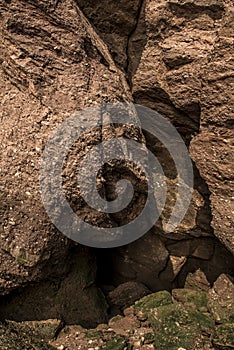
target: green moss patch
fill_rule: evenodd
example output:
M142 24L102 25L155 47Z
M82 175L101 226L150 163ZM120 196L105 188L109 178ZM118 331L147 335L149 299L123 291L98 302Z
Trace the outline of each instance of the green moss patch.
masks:
M4 325L0 323L0 350L30 350L34 349L47 350L54 350L54 347L50 346L46 341L35 336L35 334L33 335L27 327L23 330L23 329L17 327L16 323L14 327L12 323L8 323L4 324Z
M147 316L156 308L160 306L172 304L172 297L170 293L166 291L159 291L161 292L154 293L144 297L135 303L134 307L134 311L136 312L141 311Z
M184 303L189 302L193 303L196 307L198 309L204 312L207 311L207 295L205 292L201 291L197 291L189 289L175 289L172 291L172 295L176 301Z
M226 350L230 349L234 349L234 323L226 323L216 327L213 337L213 343L217 349Z
M214 325L213 319L195 310L191 310L188 304L177 303L158 307L151 315L150 320L155 333L155 347L159 350L176 350L180 347L184 348L187 350L192 350L202 348L203 343L202 334L202 330L206 329L207 331L212 332Z
M85 338L92 340L99 340L103 335L104 334L100 331L90 330L89 332L88 330L85 334Z
M116 336L111 340L106 343L107 344L100 349L104 350L123 350L126 346L125 338L120 336Z

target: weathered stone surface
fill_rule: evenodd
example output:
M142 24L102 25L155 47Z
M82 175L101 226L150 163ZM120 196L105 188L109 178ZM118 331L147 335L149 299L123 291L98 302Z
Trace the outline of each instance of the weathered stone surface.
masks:
M39 163L41 152L53 129L74 112L92 104L116 100L120 98L126 100L130 99L123 74L116 69L104 44L98 42L99 38L86 21L73 2L67 0L58 6L55 11L46 3L39 1L35 4L28 2L1 3L1 19L2 23L1 38L1 119L3 127L1 131L1 241L1 275L5 291L17 286L26 281L33 280L43 277L40 267L47 262L49 258L64 261L69 246L66 239L56 232L49 220L41 203L39 187ZM62 266L57 266L57 275ZM7 278L11 274L15 279Z
M207 280L206 276L203 271L202 271L199 269L193 273L189 273L187 276L185 283L185 288L201 291L208 291L210 287L210 285L208 281Z
M232 323L224 323L224 324L217 326L214 333L213 338L213 343L216 349L221 350L229 350L234 349L234 324Z
M203 349L205 344L204 340L201 333L202 328L212 331L214 327L214 322L211 318L191 309L190 304L182 304L178 303L165 306L159 306L151 316L151 322L156 335L155 340L155 347L160 350L172 349L175 350L181 347L189 350L196 349Z
M233 252L234 247L233 238L233 205L232 200L233 194L231 190L233 186L231 180L226 180L231 178L231 174L232 160L233 156L231 152L231 148L227 146L223 147L223 143L225 144L227 138L231 144L233 138L230 134L228 127L222 133L225 139L215 136L220 132L219 128L208 136L205 132L197 137L192 144L192 151L193 156L201 170L201 174L206 178L212 192L211 199L211 204L213 216L212 224L215 233L220 240ZM203 148L205 143L210 145L205 147L206 151L200 158L199 153L201 153L201 143ZM225 156L225 160L221 159ZM229 84L227 88L229 90ZM227 187L226 183L229 183Z
M164 0L157 2L146 0L143 13L129 43L129 54L130 58L129 73L131 77L133 95L136 102L152 108L169 118L178 128L188 143L192 140L190 147L191 154L202 177L207 183L211 192L212 225L215 235L233 252L233 235L232 184L232 162L233 154L232 147L233 133L231 129L231 116L233 112L232 83L233 37L231 28L233 23L233 9L228 1L211 2L207 1L202 2L188 1L181 2ZM204 232L209 231L207 223L204 227L204 216L197 219L197 229ZM136 48L138 42L143 43L138 56ZM206 211L206 218L210 215Z
M232 279L227 276L223 274L217 280L214 284L213 288L209 290L208 297L208 306L214 318L217 323L230 322L234 322L234 285Z
M82 251L78 249L71 263L71 268L67 275L60 279L52 279L35 284L27 287L2 299L0 305L0 320L9 319L18 321L29 320L45 320L49 318L62 318L68 324L72 324L77 323L87 327L94 326L107 320L107 304L101 291L95 287L95 264L92 257L86 250Z
M179 273L186 262L187 261L186 257L181 257L170 255L169 260L167 264L167 267L164 269L160 275L160 280L164 280L166 281L173 282L176 277Z
M136 313L140 311L148 317L153 311L155 309L160 306L168 305L172 303L172 298L170 293L166 291L164 291L160 292L154 293L148 296L146 296L140 300L136 302L134 306Z
M189 303L193 303L196 307L199 310L204 312L207 311L207 295L206 293L202 291L198 291L184 288L185 289L173 289L172 294L173 297L176 301L184 303L189 302Z
M80 317L86 322L85 318L99 322L105 320L105 308L102 303L98 304L99 292L93 284L90 289L89 270L95 280L95 256L77 257L77 271L70 273L71 267L72 244L55 229L44 210L40 196L39 181L39 161L44 146L53 129L74 112L95 103L121 100L130 101L131 97L123 73L116 68L106 46L99 38L73 1L65 0L55 8L52 3L42 1L32 2L2 2L0 7L1 15L1 119L2 127L0 133L1 145L1 176L0 270L1 274L0 285L0 294L6 294L19 287L23 287L30 282L42 282L38 288L29 286L26 293L31 309L24 303L21 310L12 308L10 314L18 319L30 314L30 319L57 317L59 312L64 313L71 311L69 316L70 322L77 322ZM34 310L35 296L41 302L37 317ZM90 303L94 303L95 307L81 312L80 307ZM47 309L45 294L51 302L51 310ZM90 269L84 269L83 259L89 264L91 259ZM53 287L53 279L56 285L61 283L60 287ZM80 294L70 299L76 291ZM9 311L0 310L5 315ZM68 277L62 282L66 273Z
M56 331L55 325L59 323L52 320L48 321L40 323L36 323L20 324L9 322L4 324L0 324L0 346L2 350L28 350L35 349L48 350L52 350L56 348L48 344L48 341L52 339L54 335L50 338L52 329Z
M214 241L213 239L205 238L199 238L195 239L185 240L181 241L168 243L167 248L173 256L174 255L179 256L194 257L202 259L209 260L212 256L214 252Z
M119 65L127 69L128 63L128 43L137 23L143 4L143 0L131 0L127 2L124 0L117 1L119 3L106 1L98 2L94 0L76 0L80 7L84 13L94 26L108 45L113 58Z
M150 291L147 287L142 284L138 282L132 282L127 282L123 284L121 284L115 289L108 294L108 298L107 298L110 305L115 306L122 310L131 305L136 301L146 295L150 293Z
M3 90L1 88L4 126L1 145L9 148L2 164L3 188L11 188L10 194L3 191L2 210L4 231L2 235L1 267L5 291L17 285L17 278L21 279L20 284L25 281L43 278L40 266L55 256L60 257L67 251L66 241L54 229L47 219L43 209L38 205L39 199L37 183L38 163L43 146L53 128L75 110L98 103L114 100L132 100L123 72L117 68L105 44L94 31L93 24L116 55L116 61L126 69L132 83L132 92L136 102L149 106L171 119L188 143L199 130L199 123L204 136L210 122L226 130L229 120L224 103L232 108L227 98L222 99L216 110L212 107L219 90L219 84L224 84L223 91L230 85L229 62L231 46L230 34L232 10L226 1L214 4L207 1L202 4L191 1L180 3L163 0L159 3L135 1L115 3L103 2L99 4L91 0L77 2L92 23L91 26L76 5L68 0L62 3L39 1L34 5L29 2L20 10L22 5L3 3L1 10L4 15L2 34L2 52ZM227 199L221 198L227 204L215 213L220 189L228 195L227 184L212 185L215 172L210 163L213 158L209 155L209 161L201 164L204 153L200 150L206 140L198 135L194 140L191 151L201 174L208 181L212 194L213 228L230 249L232 240L229 213L222 223L226 229L217 228L225 211L231 211ZM192 202L187 214L177 232L179 238L203 236L212 236L211 219L208 200L209 192L197 174L197 179ZM162 217L162 229L175 200L174 188L176 177L163 147L156 144L153 148L166 170L169 188L167 205ZM210 259L213 244L205 245L195 249L193 244L193 257L200 259ZM222 154L230 153L230 131L225 139ZM230 177L229 155L225 164L220 164L219 168L226 172L225 178ZM208 138L206 150L221 144ZM114 220L101 215L99 219L109 225ZM150 284L153 289L160 289L163 285L159 281ZM128 278L136 278L135 273L126 268ZM8 266L16 279L7 278ZM68 187L70 195L74 187L71 182ZM28 275L28 269L35 266L34 272ZM30 180L23 175L27 173L33 174ZM17 183L22 183L20 191L16 191ZM16 153L16 142L19 138L20 144ZM50 246L48 255L45 247L48 242ZM21 128L20 132L14 129L15 124ZM39 231L44 239L37 240ZM57 275L61 270L62 266L57 265ZM17 11L21 11L21 15L12 17ZM210 126L209 133L215 132ZM215 55L208 53L212 49ZM22 240L22 231L26 234ZM162 253L159 247L158 256ZM10 167L11 171L3 171Z
M169 254L167 250L162 242L158 236L151 231L144 236L136 241L128 245L119 248L113 255L114 262L116 270L116 274L115 279L118 283L122 283L127 281L132 280L145 284L149 289L154 290L160 290L160 282L157 277L161 271L165 268Z
M12 327L20 333L26 334L30 335L32 339L37 339L37 338L41 341L50 341L56 337L58 332L63 326L63 321L56 319L47 319L49 320L41 321L27 321L23 322L7 321L7 324Z
M113 251L111 283L119 284L130 280L143 283L153 291L184 285L188 288L204 290L222 273L231 273L234 265L232 256L221 244L233 252L233 219L232 188L233 158L232 154L233 134L232 128L233 98L232 88L233 34L233 6L229 0L159 0L135 0L115 2L105 0L100 3L94 0L26 1L2 1L0 5L1 36L0 53L1 80L0 95L2 104L1 117L0 216L0 295L13 294L1 300L5 305L0 312L2 318L35 319L35 310L39 319L62 316L68 323L79 322L83 324L102 322L106 319L106 305L95 284L95 255L87 251L86 257L76 256L74 246L54 228L44 210L40 198L38 179L39 161L41 153L52 130L75 111L103 102L114 101L134 101L154 109L171 120L183 137L194 161L195 183L192 201L184 220L174 233L165 234L164 229L176 199L177 174L166 149L148 135L144 135L147 143L162 164L167 178L168 196L161 219L150 233L136 242ZM188 325L188 329L179 332L180 348L212 348L203 342L201 323L194 320L202 315L187 310L194 298L193 306L199 307L203 294L185 292L177 296L184 305L181 310L173 304L165 311L169 319L172 311ZM232 289L227 277L221 276L209 293L209 307L216 322L230 322L233 316L229 306ZM77 198L75 164L76 151L70 153L64 170L66 194L77 212L83 204ZM79 162L92 144L94 135L98 141L125 134L122 127L113 127L87 134L80 145ZM107 227L117 223L124 224L134 216L127 211L109 216L88 211L83 214L92 222L104 223ZM225 323L217 331L214 341L216 347L223 349L233 347L226 330L233 326ZM104 333L104 346L123 348L129 344L121 336L114 341ZM108 180L108 201L116 197L113 188L116 178L114 173ZM157 342L158 347L167 350L176 346L165 337ZM149 309L157 310L161 300L158 294L149 303ZM131 340L130 346L145 347L139 338ZM140 143L144 138L142 132L134 131L134 136ZM9 337L18 346L10 330ZM142 193L138 203L144 203ZM168 294L163 294L170 305ZM135 182L142 178L138 173ZM18 340L22 349L25 344Z
M130 314L124 317L119 315L114 317L109 321L108 325L113 329L116 334L127 336L127 335L131 329L135 329L140 327L140 322Z

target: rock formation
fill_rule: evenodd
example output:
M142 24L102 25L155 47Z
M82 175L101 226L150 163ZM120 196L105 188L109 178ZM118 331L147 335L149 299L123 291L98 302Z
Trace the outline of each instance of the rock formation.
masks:
M141 298L148 291L169 294L171 290L175 301L153 307L158 310L143 317L145 323L150 317L152 333L161 334L161 339L150 336L152 341L133 345L133 349L150 349L153 342L157 349L168 350L171 341L163 337L162 325L174 314L192 328L173 335L190 338L170 348L211 349L210 335L215 349L233 349L233 339L227 335L233 327L233 320L227 312L229 297L220 296L220 284L224 284L227 295L231 295L234 262L233 215L233 101L233 8L231 0L133 0L127 1L97 0L0 0L0 94L1 98L0 161L0 321L11 320L0 325L0 347L4 349L52 348L46 343L52 336L45 336L46 341L41 343L41 335L31 340L15 335L22 333L24 324L13 323L53 319L52 328L63 323L93 327L108 320L108 305L115 295L115 306L119 305L115 288L120 285L121 296L127 295L132 282ZM132 243L112 249L94 249L77 244L57 230L44 209L40 194L39 171L41 155L52 132L71 115L88 107L98 106L110 102L133 102L152 109L169 119L179 132L188 148L194 167L194 188L191 203L183 220L175 232L165 233L165 226L175 203L178 177L167 149L147 132L118 125L92 130L69 153L63 173L66 196L75 212L89 222L110 227L124 224L140 211L145 199L145 186L142 174L129 163L125 175L134 183L139 182L131 208L120 214L106 215L92 210L80 199L76 184L75 157L78 163L92 146L108 139L121 136L139 141L154 153L164 170L168 189L166 204L160 219L146 235ZM102 190L109 201L116 195L113 187L123 166L119 164L120 172L107 168L100 178ZM201 299L208 290L208 304L198 306L195 301L194 312L188 310L191 299ZM123 334L119 334L118 349L124 349L126 342ZM112 340L107 330L99 331L107 342ZM192 290L198 286L199 294L190 295L186 290ZM135 313L132 328L140 321ZM9 342L2 338L6 332ZM117 322L124 323L121 315Z

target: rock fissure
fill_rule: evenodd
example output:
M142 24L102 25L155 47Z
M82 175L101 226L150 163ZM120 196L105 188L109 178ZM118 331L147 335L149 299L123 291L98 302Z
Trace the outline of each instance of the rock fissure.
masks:
M0 197L0 347L7 350L50 349L87 349L91 346L103 349L159 349L163 350L184 348L188 350L233 349L233 320L231 298L233 291L233 259L232 150L231 113L233 108L232 81L232 63L233 51L231 31L233 11L229 1L161 1L135 0L115 2L108 0L99 3L94 0L69 0L50 2L38 1L2 1L0 8L1 29L0 33L1 113L0 148L1 152ZM100 110L100 118L111 125L87 133L76 143L68 156L63 169L64 191L72 208L89 222L107 227L121 226L134 216L141 208L146 190L143 174L130 163L107 164L98 175L100 192L105 199L111 200L116 197L115 184L123 174L135 184L136 192L132 205L125 211L108 215L93 212L81 199L76 183L77 168L86 153L95 145L116 136L132 137L152 151L163 166L168 187L166 204L160 219L148 233L131 244L111 249L93 249L78 245L63 236L51 223L41 203L38 176L40 157L46 143L53 130L75 111L113 101L135 102L155 110L168 118L176 127L184 139L194 162L195 182L192 201L183 221L174 233L166 234L164 228L175 202L177 175L170 156L164 146L150 135L139 130L113 124L106 110Z
M137 11L135 17L135 24L132 29L130 33L128 34L126 48L126 66L125 70L126 72L126 76L130 87L130 89L132 84L131 80L130 71L129 73L130 68L130 64L131 56L129 48L130 43L133 38L139 24L140 18L141 18L143 9L145 5L145 0L140 0L139 3Z

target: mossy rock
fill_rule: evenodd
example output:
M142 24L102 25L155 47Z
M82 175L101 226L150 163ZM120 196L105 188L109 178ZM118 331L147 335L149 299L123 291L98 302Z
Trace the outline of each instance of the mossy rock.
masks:
M208 305L209 310L213 317L217 323L233 323L234 321L234 304L233 300L226 300L224 301L213 298L209 298Z
M225 323L221 325L216 327L215 330L213 337L213 343L215 347L215 349L220 350L229 350L234 349L234 323Z
M48 319L50 320L40 321L29 321L19 322L11 321L7 321L8 325L9 325L15 329L19 334L26 334L30 335L31 338L35 340L36 339L45 341L49 341L53 339L56 334L56 332L59 327L61 323L61 321L56 319Z
M148 334L147 332L144 336L144 343L146 344L150 344L154 342L155 340L155 334L150 332Z
M175 303L175 304L160 306L151 314L150 320L155 333L155 347L159 350L176 350L180 347L184 348L187 350L197 350L203 348L204 340L202 336L202 330L206 330L211 334L215 325L213 320L210 317L190 308L190 304Z
M11 324L5 323L7 324L0 324L0 349L3 350L30 350L34 349L47 350L54 350L55 348L50 345L45 341L44 340L40 340L37 338L34 339L30 333L21 331L20 330L16 328Z
M116 337L109 341L102 347L100 348L103 350L123 350L126 346L126 342L124 337L120 336L116 336Z
M134 308L135 313L141 311L144 315L148 317L154 309L155 309L160 306L172 304L172 297L170 293L166 291L161 291L146 296L141 299L135 303Z
M233 299L234 291L234 285L231 277L223 274L219 276L219 277L214 284L213 288L209 290L208 295L208 307L215 321L220 324L225 323L234 323L234 297Z
M204 312L208 311L207 310L207 295L205 292L201 291L197 291L189 289L175 289L172 291L172 295L173 297L176 301L184 303L189 302L193 303L199 311Z
M85 332L85 338L89 339L90 340L94 340L98 339L97 340L101 338L103 335L102 331L99 331L92 330Z
M117 322L123 319L123 316L121 315L117 315L113 317L109 320L109 326L112 328L113 325Z

